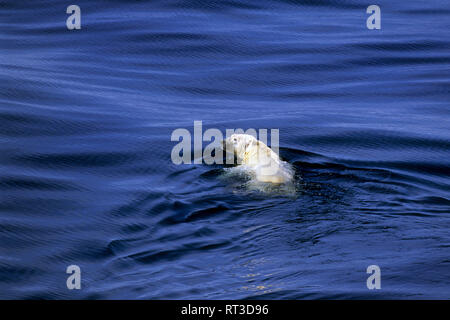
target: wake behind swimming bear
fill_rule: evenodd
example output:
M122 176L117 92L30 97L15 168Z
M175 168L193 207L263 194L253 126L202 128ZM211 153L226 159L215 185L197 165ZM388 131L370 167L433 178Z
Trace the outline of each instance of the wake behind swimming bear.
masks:
M293 177L293 173L289 164L281 160L275 152L265 144L249 134L234 134L223 141L223 146L225 149L226 153L233 154L236 156L238 164L242 165L249 169L255 176L258 181L264 182L268 182L276 184L284 183L292 181Z

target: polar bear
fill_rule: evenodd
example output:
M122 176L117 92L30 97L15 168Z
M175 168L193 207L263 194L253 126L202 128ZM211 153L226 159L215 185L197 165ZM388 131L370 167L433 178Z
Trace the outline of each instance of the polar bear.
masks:
M234 134L222 141L223 147L228 154L234 154L237 160L237 163L245 166L252 171L258 181L265 182L270 182L276 184L285 183L291 181L293 177L293 172L288 163L282 161L274 151L265 144L249 134Z

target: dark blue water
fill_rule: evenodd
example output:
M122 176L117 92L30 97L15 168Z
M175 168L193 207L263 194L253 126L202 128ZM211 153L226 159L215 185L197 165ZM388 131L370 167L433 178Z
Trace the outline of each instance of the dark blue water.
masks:
M158 1L74 1L81 9L81 30L70 31L66 29L67 1L5 1L0 3L0 298L89 299L227 299L250 298L285 299L320 298L450 298L450 8L447 0L379 1L375 2L319 0L303 1L172 0ZM194 120L202 120L204 128L280 129L280 156L294 166L296 173L295 196L246 190L238 181L223 179L223 166L172 164L170 135L175 128L192 129ZM82 290L66 289L66 267L75 263L82 269ZM372 3L381 6L381 30L366 29L366 7ZM366 289L366 268L373 263L381 268L381 290Z

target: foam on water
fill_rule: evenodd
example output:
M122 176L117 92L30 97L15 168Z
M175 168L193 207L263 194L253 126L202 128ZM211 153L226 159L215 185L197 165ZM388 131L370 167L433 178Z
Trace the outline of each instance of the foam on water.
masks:
M292 178L287 181L288 182L278 184L274 183L257 181L254 168L244 165L240 165L223 169L223 174L219 178L224 181L233 188L233 192L238 193L247 193L256 192L261 193L267 196L275 196L296 197L299 184L294 175L294 170L290 164L283 162L282 164L284 169ZM297 179L301 179L298 176Z

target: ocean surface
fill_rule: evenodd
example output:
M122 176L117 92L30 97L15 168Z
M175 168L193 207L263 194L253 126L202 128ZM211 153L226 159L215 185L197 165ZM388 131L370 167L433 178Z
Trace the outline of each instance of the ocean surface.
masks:
M309 0L305 1L169 0L137 1L27 1L0 0L0 299L446 299L450 298L450 4L446 0L379 1L375 3L358 1ZM227 176L223 165L189 164L174 165L171 160L171 133L179 127L193 132L194 121L201 121L205 129L280 129L280 156L295 168L295 190L250 190L241 176ZM81 7L81 30L66 29L66 7L72 3ZM381 7L381 30L368 30L366 8L373 3ZM81 290L68 290L66 268L72 264L81 268ZM380 266L381 289L368 290L366 283L369 265Z

